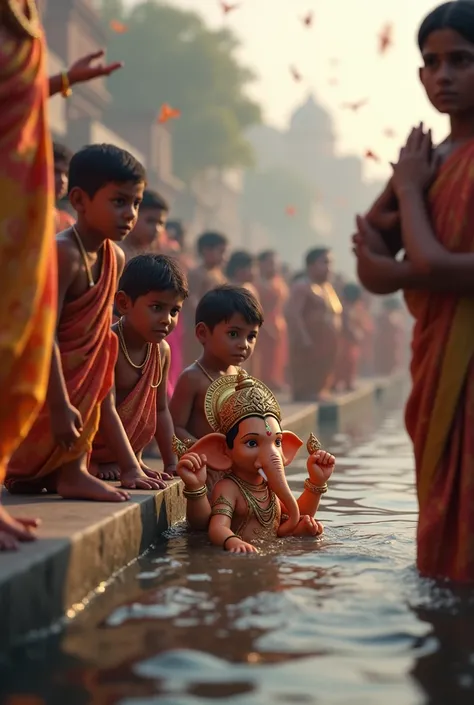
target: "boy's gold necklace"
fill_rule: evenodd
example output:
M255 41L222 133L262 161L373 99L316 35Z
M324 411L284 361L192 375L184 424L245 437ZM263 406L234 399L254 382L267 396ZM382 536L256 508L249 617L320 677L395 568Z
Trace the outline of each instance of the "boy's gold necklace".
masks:
M152 350L152 344L147 342L147 350L144 361L140 364L135 364L129 355L124 336L123 331L123 325L122 318L120 318L117 325L118 334L120 346L124 355L128 363L134 368L138 370L142 370L146 365L150 358Z
M218 378L213 378L203 366L199 361L200 360L195 360L195 363L207 378L212 382L213 382Z
M117 325L119 343L122 351L127 361L133 368L143 370L150 359L154 343L147 343L147 352L143 363L138 365L133 362L128 352L123 332L123 325L122 318L120 318ZM158 353L158 364L157 377L155 382L150 383L150 386L153 390L159 387L163 378L163 372L160 345L155 343Z
M77 245L85 265L89 288L94 288L95 284L92 274L92 272L86 251L83 244L80 236L75 226L76 225L72 225L72 231L75 237L76 243Z

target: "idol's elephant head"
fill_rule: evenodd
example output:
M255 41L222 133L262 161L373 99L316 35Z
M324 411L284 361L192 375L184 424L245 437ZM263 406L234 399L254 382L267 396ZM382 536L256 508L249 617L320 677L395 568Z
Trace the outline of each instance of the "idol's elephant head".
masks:
M206 455L209 467L222 472L232 472L237 476L250 482L254 474L256 484L258 480L258 475L263 473L270 487L284 506L284 510L289 518L279 527L278 536L285 536L292 533L298 524L300 517L299 507L288 484L285 473L285 467L290 464L303 443L295 434L289 431L281 431L278 421L272 417L250 417L242 420L226 435L215 433L208 434L193 445L192 451Z

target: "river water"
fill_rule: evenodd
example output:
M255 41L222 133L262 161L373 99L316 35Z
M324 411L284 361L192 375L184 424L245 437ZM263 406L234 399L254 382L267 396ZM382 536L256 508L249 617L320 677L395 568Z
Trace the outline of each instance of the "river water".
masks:
M474 698L474 599L465 593L419 579L414 567L416 510L411 449L403 429L401 410L391 411L375 428L325 438L325 445L338 455L338 464L319 516L326 525L325 539L282 539L256 556L232 556L208 545L205 536L188 535L183 527L174 528L156 548L126 570L63 629L13 651L0 662L1 705L215 705L294 705L472 705ZM290 481L295 493L301 491L305 476L303 458L292 466Z

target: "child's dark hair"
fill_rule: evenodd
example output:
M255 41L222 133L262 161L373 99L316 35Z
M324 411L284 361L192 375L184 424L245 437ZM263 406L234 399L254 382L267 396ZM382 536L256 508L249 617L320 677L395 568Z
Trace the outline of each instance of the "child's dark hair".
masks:
M322 257L326 255L330 252L330 248L321 247L319 248L315 248L309 251L306 255L305 260L306 266L310 266Z
M146 182L146 171L140 162L128 152L114 145L106 144L94 144L85 147L73 155L69 167L69 192L76 187L80 187L91 199L102 188L111 183L121 183L130 182L137 184Z
M159 254L141 254L131 259L126 265L120 280L118 289L128 295L133 302L151 292L172 291L179 295L184 299L188 297L188 285L186 276L175 258Z
M61 162L68 167L73 156L73 151L67 147L67 146L57 142L53 142L53 152L54 162Z
M260 327L263 323L264 319L263 311L261 305L252 293L245 288L226 285L222 285L206 293L199 302L196 310L195 319L196 324L203 323L212 331L220 322L228 322L234 314L241 314L244 319L248 324Z
M254 259L252 255L245 251L234 251L231 255L227 264L226 271L226 275L229 279L233 279L235 275L239 270L244 269L250 267L253 263Z
M212 249L223 246L227 246L228 242L227 237L219 232L210 231L204 233L200 235L197 241L197 250L200 255L207 249Z
M266 250L261 252L260 252L258 256L258 263L262 263L269 259L269 258L274 257L276 256L276 252L273 250Z
M145 189L140 207L140 210L151 209L164 211L169 212L170 208L168 202L156 191L149 189Z
M418 34L418 45L421 52L429 35L434 32L445 29L451 29L457 32L468 41L474 44L474 0L454 0L456 1L447 2L437 7L425 17L420 27Z
M362 290L360 286L353 282L351 282L344 285L343 290L343 296L344 300L350 303L354 303L357 301L359 301L362 295Z
M167 220L166 227L167 232L172 239L179 243L181 247L184 245L185 237L186 234L185 229L181 220Z

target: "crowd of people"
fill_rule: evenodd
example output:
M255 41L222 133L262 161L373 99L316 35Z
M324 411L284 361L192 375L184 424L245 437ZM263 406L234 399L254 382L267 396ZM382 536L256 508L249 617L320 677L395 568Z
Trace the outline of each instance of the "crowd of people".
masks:
M158 192L145 188L136 225L120 245L127 261L140 254L163 254L176 258L189 283L189 292L176 328L166 337L172 351L168 380L168 392L171 397L181 371L200 357L200 345L195 333L197 304L208 291L225 283L246 288L261 304L265 320L258 337L258 345L245 368L277 392L289 392L293 401L315 401L329 396L337 391L353 391L358 376L390 375L402 366L406 347L406 321L399 298L392 297L380 303L359 285L334 272L331 251L324 247L312 249L305 255L303 271L292 272L288 265L280 260L277 247L256 253L240 249L232 251L229 237L220 232L206 231L198 236L195 243L188 242L185 226L180 220L173 219L169 204ZM56 183L56 220L58 233L75 222L67 195L68 169L72 154L64 145L54 144Z
M280 262L276 249L255 254L243 250L231 251L227 235L213 231L203 232L191 248L182 222L173 219L167 201L148 187L145 169L131 154L111 144L88 145L74 155L65 145L51 143L45 115L45 98L59 91L67 99L72 85L119 70L120 64L96 65L101 53L79 59L70 70L48 80L44 76L44 46L34 4L26 3L24 16L9 8L1 17L9 42L2 49L2 92L4 144L8 155L5 172L12 190L2 192L2 261L9 261L5 327L12 335L2 337L3 385L8 388L3 414L1 479L11 494L55 492L65 498L120 502L129 499L129 489L157 490L175 475L177 456L173 438L187 447L211 430L203 410L206 390L216 378L235 373L241 366L276 392L289 391L295 401L314 401L340 388L353 389L362 348L367 373L374 373L376 347L370 301L357 285L334 280L329 249L313 249L307 254L303 271L293 274ZM0 506L0 548L15 548L18 540L31 540L36 527L34 519L13 520ZM388 374L395 369L400 323L386 313L384 342L380 354ZM191 525L199 525L209 520L208 498L192 503ZM151 470L146 458L158 445L164 471ZM207 486L209 491L220 475L208 467ZM22 121L13 122L21 106Z
M277 390L290 386L294 400L320 399L337 389L352 389L358 369L390 374L400 361L398 299L387 298L374 319L369 296L356 284L343 281L332 272L331 252L323 248L309 250L302 271L289 276L274 252L230 252L225 234L204 232L197 241L196 261L188 247L182 223L170 220L166 202L147 188L145 169L133 156L112 145L91 145L72 155L57 145L55 167L45 108L47 96L60 92L67 99L73 84L110 74L121 65L93 65L99 54L84 57L58 76L46 78L44 42L34 1L4 2L0 8L0 181L0 260L3 294L0 331L0 479L12 493L56 492L63 497L124 503L132 488L157 489L176 471L176 454L191 447L212 430L203 407L207 389L231 373L240 379L242 366ZM474 2L455 0L435 8L421 24L418 41L423 63L419 76L432 105L451 120L450 137L436 148L423 124L414 128L400 154L386 188L364 218L358 215L353 244L360 280L369 293L389 295L402 291L414 320L411 367L413 387L406 409L406 426L414 445L419 509L417 565L424 575L468 582L474 580L471 402L474 392L473 261L472 212L474 129ZM201 458L181 468L191 526L203 529L210 521L208 490L214 479ZM9 549L35 536L36 520L14 518L0 505L0 549ZM73 219L54 209L53 173L60 201L68 162L67 193ZM147 467L144 451L155 438L164 463L163 474ZM323 494L335 460L326 453L327 473L304 485L309 494ZM265 432L281 444L277 410ZM278 405L269 392L260 390L275 410ZM307 531L319 533L317 521ZM119 477L120 486L106 482Z

